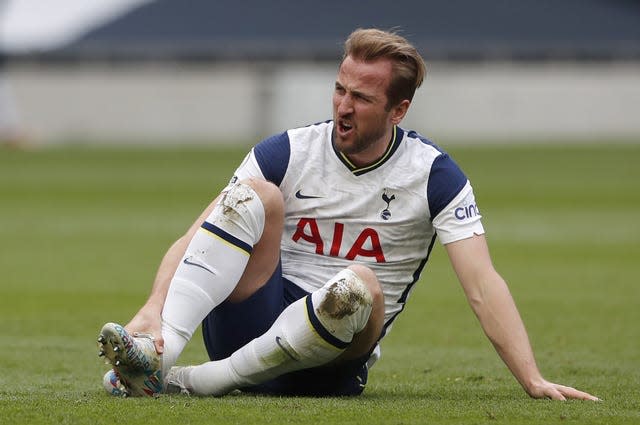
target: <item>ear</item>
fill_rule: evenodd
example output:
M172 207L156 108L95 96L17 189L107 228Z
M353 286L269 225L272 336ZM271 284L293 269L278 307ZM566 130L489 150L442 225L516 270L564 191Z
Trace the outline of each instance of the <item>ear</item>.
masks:
M408 99L405 99L396 106L392 107L391 114L391 120L392 124L397 125L402 121L408 110L411 103Z

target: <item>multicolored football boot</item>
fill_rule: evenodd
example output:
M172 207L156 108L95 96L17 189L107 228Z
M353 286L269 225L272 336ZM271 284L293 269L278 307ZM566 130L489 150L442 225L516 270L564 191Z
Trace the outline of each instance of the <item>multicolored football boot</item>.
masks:
M105 383L105 388L111 395L142 397L153 397L161 393L163 388L161 356L156 353L153 336L146 334L135 333L132 337L121 325L114 323L107 323L103 327L98 338L99 356L106 358L106 362L113 366L113 375L108 376L111 387L107 388ZM114 375L118 379L111 384ZM108 378L106 374L102 383Z

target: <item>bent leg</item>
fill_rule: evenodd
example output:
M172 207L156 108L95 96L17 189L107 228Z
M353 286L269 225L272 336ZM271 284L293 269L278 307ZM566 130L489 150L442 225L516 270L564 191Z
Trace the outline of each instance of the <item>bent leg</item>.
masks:
M278 257L269 252L274 246L279 247L283 216L282 198L276 186L261 180L251 179L234 185L220 199L191 240L172 280L162 314L162 335L165 341L165 350L163 354L163 371L165 372L172 366L197 327L208 313L232 294L238 297L247 296L264 284L276 266Z
M375 305L369 286L379 285L372 272L363 266L353 266L340 272L319 290L289 305L267 332L239 349L226 359L208 362L199 366L182 369L178 384L194 394L226 395L230 390L259 384L289 372L323 365L338 359L342 353L355 342L351 355L355 356L359 351L361 356L366 352L363 347L365 340L372 340L367 350L370 350L378 338L365 338L358 341L355 337L364 331L367 335L377 328L379 337L381 318L372 318L372 310L377 316L381 307ZM381 303L376 293L375 304Z

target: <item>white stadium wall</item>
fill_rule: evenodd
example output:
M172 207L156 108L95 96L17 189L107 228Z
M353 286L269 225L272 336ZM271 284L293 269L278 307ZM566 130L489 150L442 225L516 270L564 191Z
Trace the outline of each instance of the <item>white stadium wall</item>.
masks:
M14 106L17 122L28 141L34 144L75 143L161 144L174 143L250 143L284 129L331 118L331 95L337 64L306 64L302 63L254 64L239 63L212 65L178 65L154 64L117 66L79 65L73 66L11 65L6 68L7 92ZM640 63L577 64L557 63L527 64L497 63L458 64L431 63L425 83L417 93L410 111L403 124L437 141L452 143L543 141L597 141L602 139L640 142Z

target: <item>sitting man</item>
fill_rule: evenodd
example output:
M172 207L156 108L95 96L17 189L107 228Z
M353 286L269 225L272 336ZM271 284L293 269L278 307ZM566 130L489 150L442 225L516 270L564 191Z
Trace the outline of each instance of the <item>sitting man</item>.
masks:
M380 343L405 305L428 260L437 233L481 326L514 376L530 396L564 400L568 398L597 400L593 395L544 380L538 370L524 326L504 280L493 268L472 187L464 173L447 154L420 134L399 127L425 74L425 64L413 45L398 34L372 29L354 31L346 42L333 93L333 119L273 136L256 145L238 168L230 182L182 238L171 246L160 265L149 299L126 327L108 322L99 335L100 351L114 366L105 376L106 387L114 393L137 396L179 391L202 395L224 395L235 389L270 394L307 395L358 395L364 390L369 369L380 355ZM200 323L210 361L197 366L175 367L178 357Z

